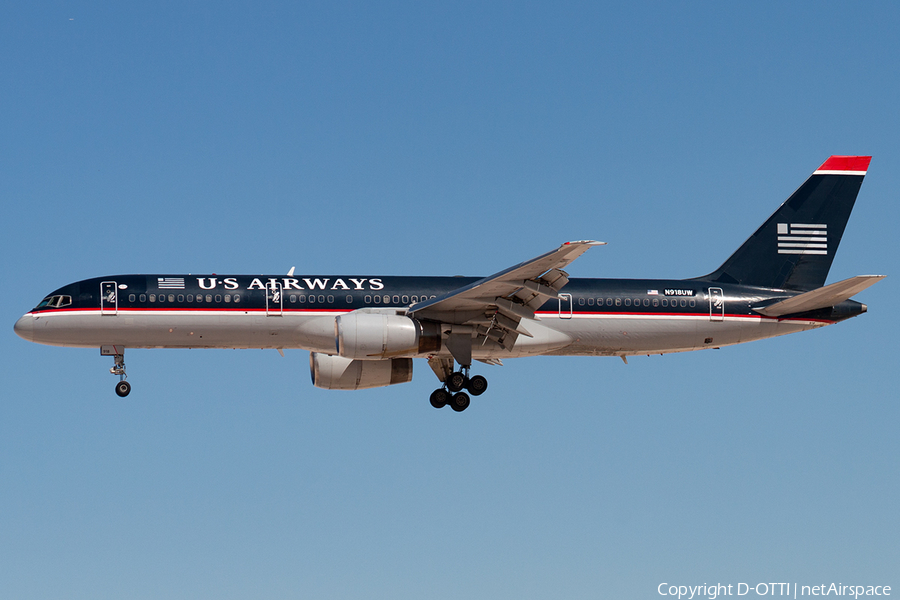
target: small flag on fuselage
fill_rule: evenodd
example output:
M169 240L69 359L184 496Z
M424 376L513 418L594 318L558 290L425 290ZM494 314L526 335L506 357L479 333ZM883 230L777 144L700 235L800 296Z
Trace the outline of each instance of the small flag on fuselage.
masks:
M185 282L183 277L159 277L158 280L158 289L185 289Z

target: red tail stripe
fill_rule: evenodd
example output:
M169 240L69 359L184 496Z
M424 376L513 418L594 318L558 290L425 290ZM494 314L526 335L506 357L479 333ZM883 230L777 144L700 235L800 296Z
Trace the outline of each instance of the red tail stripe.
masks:
M872 156L831 156L826 160L818 170L837 171L849 171L866 172L871 160Z

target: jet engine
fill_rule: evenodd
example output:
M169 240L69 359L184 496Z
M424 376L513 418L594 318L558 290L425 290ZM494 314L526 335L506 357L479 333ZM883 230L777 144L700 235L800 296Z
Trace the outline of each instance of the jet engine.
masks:
M310 370L313 385L320 388L335 390L354 390L371 388L409 382L412 378L412 358L400 358L377 360L355 360L344 357L310 352Z
M345 358L369 360L399 356L436 352L440 349L441 339L440 327L437 323L423 322L401 315L379 312L354 311L335 318L336 353Z

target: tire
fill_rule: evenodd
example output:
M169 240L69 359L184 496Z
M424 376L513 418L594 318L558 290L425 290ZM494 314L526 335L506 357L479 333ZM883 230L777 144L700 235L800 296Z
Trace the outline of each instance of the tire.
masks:
M116 384L115 390L116 394L120 397L124 397L128 396L131 390L131 385L126 381L121 381Z
M477 375L470 378L466 387L469 393L474 396L478 396L484 393L488 387L488 383L485 377Z
M446 383L448 388L451 393L455 393L459 392L465 388L467 381L465 375L461 372L454 372L447 378Z
M450 396L448 392L443 389L438 389L431 393L430 402L433 407L437 409L442 408L447 405L450 400Z
M469 407L470 403L470 399L468 395L463 392L459 392L454 395L451 400L450 405L453 410L457 412L461 412L465 410Z

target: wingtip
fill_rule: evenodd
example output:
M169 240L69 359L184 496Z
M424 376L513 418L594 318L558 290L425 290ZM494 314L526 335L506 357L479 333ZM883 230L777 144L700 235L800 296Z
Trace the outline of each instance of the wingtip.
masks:
M568 245L585 245L592 246L601 245L605 245L608 243L604 242L591 240L578 240L574 241L569 241L564 243L563 246Z

